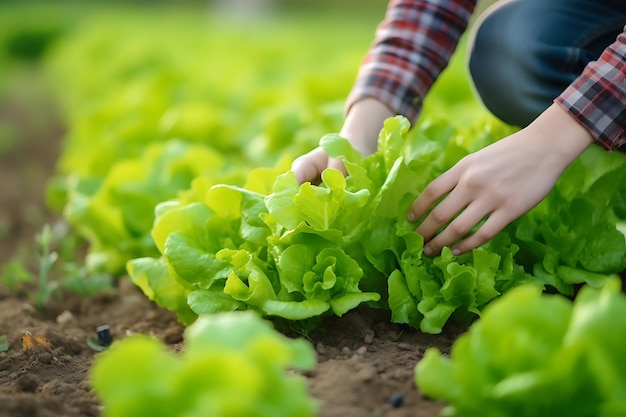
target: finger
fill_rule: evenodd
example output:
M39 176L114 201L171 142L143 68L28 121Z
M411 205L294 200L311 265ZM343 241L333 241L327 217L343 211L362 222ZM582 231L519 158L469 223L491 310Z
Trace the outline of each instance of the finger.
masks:
M415 201L414 201L407 214L408 220L413 222L418 220L423 217L432 206L442 197L453 190L459 180L454 167L429 183Z
M490 214L490 210L476 203L472 203L467 207L435 237L426 244L424 248L424 253L429 256L439 254L444 246L451 246L467 235L481 220Z
M328 161L328 157L322 148L317 148L295 159L292 164L291 169L294 173L299 184L309 181L313 182L318 181L322 171L327 167Z
M492 213L482 226L467 238L459 242L452 248L453 254L458 255L469 251L482 245L490 240L513 220L513 219L509 213L502 209Z
M338 170L344 174L344 176L347 175L346 167L345 166L342 160L335 158L328 158L328 168L333 168Z
M447 224L466 208L470 201L466 194L462 193L457 190L453 190L440 202L435 206L417 228L416 232L423 236L426 243L432 238L433 238L442 227Z

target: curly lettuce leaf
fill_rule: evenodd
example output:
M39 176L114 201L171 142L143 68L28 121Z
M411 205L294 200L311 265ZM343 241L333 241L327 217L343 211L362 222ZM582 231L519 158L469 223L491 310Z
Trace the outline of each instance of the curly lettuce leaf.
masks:
M318 316L328 311L340 316L361 303L380 300L380 293L364 292L358 287L364 272L358 263L345 251L362 229L355 211L362 210L369 200L367 189L352 193L346 189L346 180L339 171L328 170L323 174L324 186L298 185L292 172L277 175L276 171L256 170L245 184L260 191L267 188L270 178L274 178L272 192L267 195L241 187L222 184L213 185L201 196L196 181L193 194L196 200L186 204L170 202L159 205L153 235L172 279L187 290L178 294L185 297L190 309L198 315L233 310L252 309L264 315L300 320Z
M456 321L468 323L480 315L483 308L503 293L516 286L534 280L520 269L513 267L514 246L506 246L506 235L501 235L495 239L500 245L497 252L482 248L478 248L467 254L460 256L453 256L449 248L444 248L441 255L431 260L427 258L417 262L415 257L405 256L400 270L395 271L389 282L389 305L392 311L392 322L406 323L427 333L441 333L445 325L454 314Z

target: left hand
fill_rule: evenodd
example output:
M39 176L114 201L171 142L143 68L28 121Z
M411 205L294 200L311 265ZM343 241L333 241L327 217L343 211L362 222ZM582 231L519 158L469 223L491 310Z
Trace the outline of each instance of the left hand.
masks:
M348 140L355 149L365 156L372 154L376 151L378 135L384 124L385 119L392 116L393 112L384 104L373 98L365 98L354 103L348 111L346 119L339 135ZM318 147L308 153L296 158L291 166L299 184L309 181L316 184L320 184L322 172L327 168L336 168L345 174L346 170L342 161L328 156L323 149Z
M408 213L408 220L416 221L426 216L416 231L424 237L424 253L429 256L438 254L444 246L451 246L455 255L461 254L479 246L491 239L508 224L538 204L549 193L562 173L593 141L592 136L562 108L554 104L529 126L461 160L449 170L431 182L414 202ZM474 233L468 234L484 218L484 222Z

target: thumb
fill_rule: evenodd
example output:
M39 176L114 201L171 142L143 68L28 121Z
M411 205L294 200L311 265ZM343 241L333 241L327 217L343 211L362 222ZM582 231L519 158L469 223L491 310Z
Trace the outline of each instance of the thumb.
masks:
M324 149L318 147L308 153L297 158L293 161L291 169L294 173L299 184L309 181L319 183L320 179L321 173L328 165L329 159L327 155L323 150Z

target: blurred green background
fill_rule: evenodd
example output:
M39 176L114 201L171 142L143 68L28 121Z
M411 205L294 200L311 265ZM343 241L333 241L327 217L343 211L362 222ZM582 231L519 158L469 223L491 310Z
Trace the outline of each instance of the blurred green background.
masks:
M130 9L143 10L147 13L152 13L162 11L178 13L187 13L212 15L223 14L242 17L269 17L286 13L301 13L332 16L340 16L344 18L359 19L365 16L380 20L386 7L386 1L378 0L345 0L341 1L321 0L310 2L291 0L212 0L208 1L190 0L123 0L101 1L61 1L48 2L24 0L0 0L0 57L4 63L13 59L34 61L42 57L48 47L61 35L66 33L86 18L115 10L119 12ZM326 29L320 19L321 30Z
M192 132L182 139L196 141L219 132L222 144L257 143L248 149L250 155L264 156L256 145L277 151L297 128L312 126L312 131L300 130L301 150L311 146L326 130L335 130L341 119L341 104L386 7L386 1L325 1L307 2L289 0L67 1L0 0L0 182L3 191L0 200L0 264L13 257L22 242L28 243L44 223L59 215L63 200L50 210L45 198L48 180L58 174L76 173L99 180L110 169L113 159L140 155L144 145ZM206 120L185 130L171 124L183 111L187 120ZM318 121L317 109L325 113L323 124ZM163 131L163 124L172 125L174 130ZM88 144L85 149L73 142Z
M241 167L240 179L251 167L272 165L311 149L323 134L340 130L343 102L388 5L386 0L321 0L312 2L291 0L210 0L61 1L0 0L0 183L5 184L0 207L0 262L11 257L20 240L30 238L42 223L65 210L66 217L80 228L91 221L93 227L103 222L99 216L84 217L85 200L118 208L122 203L100 199L121 199L109 178L117 162L129 159L147 161L147 146L176 138L194 146L203 145L223 155L224 165ZM455 65L457 76L449 77L438 96L446 98L447 111L458 124L471 119L476 113L453 109L453 104L471 98L461 65ZM149 216L133 228L126 217L120 221L120 235L112 236L108 245L117 245L126 238L132 247L148 245ZM142 189L155 201L143 201L146 207L179 191L152 184L155 190ZM81 231L86 238L101 245L102 234L113 229ZM233 176L219 180L237 181Z

